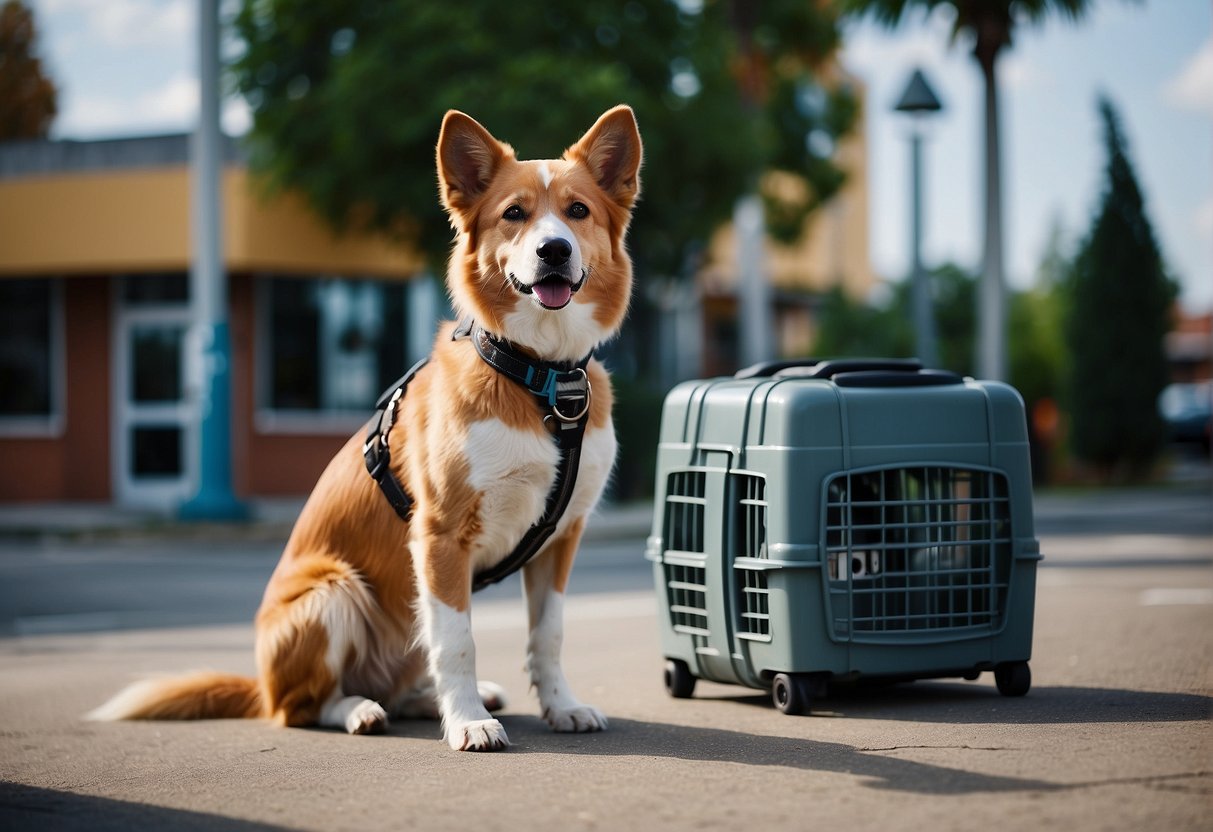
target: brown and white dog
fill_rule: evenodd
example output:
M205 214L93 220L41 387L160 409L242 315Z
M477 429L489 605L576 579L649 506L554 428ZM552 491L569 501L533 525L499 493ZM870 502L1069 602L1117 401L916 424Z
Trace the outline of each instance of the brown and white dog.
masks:
M508 746L507 734L487 708L501 705L500 690L477 682L469 613L473 574L504 559L542 513L557 472L558 453L532 393L486 365L468 339L452 340L450 323L439 333L429 362L411 381L390 434L391 470L416 503L408 522L398 517L364 467L362 436L353 437L324 471L295 526L256 615L256 679L209 672L135 683L89 716L95 719L184 719L265 717L287 726L321 725L363 733L383 731L389 716L441 716L446 740L454 750L490 750ZM458 234L448 272L449 290L458 311L526 355L553 362L577 362L618 331L628 307L632 277L624 239L638 191L642 144L631 109L623 105L606 112L559 160L523 161L469 116L451 110L443 122L436 153L441 199ZM586 369L592 392L576 487L554 534L522 572L530 624L525 663L544 718L556 732L604 730L606 717L573 696L561 668L563 596L584 526L607 481L615 456L609 377L601 364L592 360Z

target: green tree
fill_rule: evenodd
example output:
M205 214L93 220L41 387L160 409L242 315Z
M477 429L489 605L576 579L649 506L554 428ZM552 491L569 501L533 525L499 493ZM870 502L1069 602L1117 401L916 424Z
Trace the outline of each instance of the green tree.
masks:
M933 287L934 312L938 334L940 360L943 368L964 375L972 375L976 326L974 311L978 282L973 273L954 264L946 264L931 271L931 283ZM912 282L907 279L900 286L900 304L905 321L912 321Z
M1101 98L1099 109L1103 122L1107 161L1102 202L1074 262L1066 335L1071 355L1069 384L1072 448L1077 457L1094 465L1103 478L1144 476L1162 449L1165 438L1164 426L1158 412L1157 399L1169 379L1164 341L1177 288L1167 275L1130 159L1119 118L1110 101Z
M1033 286L1029 289L1012 295L1009 312L1009 369L1011 383L1019 390L1030 410L1040 400L1048 398L1058 403L1063 394L1068 353L1064 333L1066 301L1066 286L1073 259L1068 255L1063 231L1059 223L1054 222Z
M645 140L646 176L629 243L640 271L680 276L697 244L731 213L735 201L768 166L790 171L806 183L801 209L810 209L838 188L842 176L830 160L833 142L850 127L855 107L846 90L822 91L812 70L838 43L833 7L790 0L767 0L751 28L754 62L744 61L724 0L709 0L701 5L660 0L585 0L576 4L532 4L525 9L493 0L421 4L404 0L245 0L234 22L245 49L231 69L236 88L247 98L254 116L249 142L253 166L274 185L300 189L317 209L338 227L365 222L412 238L440 267L449 247L450 231L436 201L433 151L438 125L447 108L463 109L516 147L521 158L549 157L559 152L610 106L625 101L635 108ZM764 91L756 110L748 107L740 90L752 65Z
M1009 336L1010 382L1022 395L1029 415L1041 399L1059 400L1066 353L1061 333L1064 304L1064 283L1045 277L1070 264L1051 248L1034 288L1011 294L1009 316L1011 326ZM888 305L877 307L850 300L839 288L824 294L818 313L819 330L812 354L822 357L864 356L911 357L914 351L912 320L912 286L908 279L894 285ZM972 375L976 323L974 303L978 282L973 274L954 264L946 264L932 271L934 311L939 327L940 367L964 375ZM1055 436L1030 434L1033 441L1033 474L1038 483L1047 481Z
M1006 370L1005 282L1003 272L1001 197L1001 161L996 62L1003 49L1011 45L1014 26L1020 18L1036 24L1052 13L1076 21L1092 7L1092 0L840 0L843 9L856 15L869 14L886 25L895 26L910 8L934 9L941 6L951 7L954 12L953 37L963 34L973 39L973 54L983 75L985 156L984 173L984 236L982 280L978 311L980 339L978 372L987 378L1004 378Z
M913 334L910 323L899 306L899 300L904 293L895 289L890 303L886 305L875 305L852 299L839 287L832 287L822 297L817 312L817 328L811 353L816 358L855 357L909 357L913 351Z
M912 282L907 279L894 284L888 302L882 305L874 305L850 299L839 287L824 293L818 312L818 330L812 353L819 357L910 357L914 355L914 336L912 322ZM931 271L934 312L939 328L940 368L966 375L971 374L974 329L973 300L976 282L971 273L949 262Z
M1060 410L1063 405L1068 353L1064 337L1064 323L1067 305L1067 283L1072 261L1067 249L1060 224L1055 222L1033 286L1026 291L1011 295L1009 313L1009 363L1010 381L1020 393L1025 403L1032 455L1032 470L1034 483L1045 484L1051 480L1056 462L1065 455L1064 433L1060 428Z
M57 91L54 84L45 74L40 60L36 54L36 31L32 12L20 0L10 0L0 7L0 141L45 136L57 112Z
M912 324L912 288L908 279L894 284L888 304L875 306L851 300L837 287L824 294L818 312L818 332L813 351L817 356L869 356L912 357L914 348ZM1029 403L1043 397L1058 397L1065 350L1061 334L1062 286L1041 280L1032 290L1013 293L1010 299L1010 380ZM973 375L973 348L976 330L974 303L978 282L973 273L949 262L931 271L933 310L939 325L940 367L964 375Z

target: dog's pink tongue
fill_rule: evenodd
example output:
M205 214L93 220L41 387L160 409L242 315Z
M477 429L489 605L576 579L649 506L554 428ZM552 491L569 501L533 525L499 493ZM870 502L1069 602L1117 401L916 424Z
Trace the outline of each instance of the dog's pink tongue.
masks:
M570 284L559 278L549 278L540 281L532 286L537 299L546 307L556 309L561 308L569 303L572 293Z

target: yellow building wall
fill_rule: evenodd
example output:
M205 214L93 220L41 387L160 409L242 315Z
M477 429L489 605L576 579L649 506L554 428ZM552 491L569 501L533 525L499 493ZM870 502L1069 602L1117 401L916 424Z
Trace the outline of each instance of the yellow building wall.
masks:
M857 124L854 133L840 143L836 162L847 172L847 180L838 193L808 217L801 238L793 245L784 245L768 238L764 247L764 269L773 287L784 290L819 292L839 285L853 298L865 298L876 281L870 262L869 251L867 165L861 124ZM736 242L733 226L729 224L716 231L709 247L708 265L701 277L703 288L710 294L729 294L736 290Z
M98 274L188 269L190 258L190 188L188 168L181 166L143 170L122 170L35 176L0 180L0 275L51 275ZM332 274L404 279L417 273L424 265L416 253L380 234L334 234L296 195L262 198L244 168L227 168L223 182L225 264L230 271L271 271L281 273Z
M772 286L779 290L818 292L840 285L852 298L865 299L878 280L871 267L869 248L868 154L864 113L865 88L861 81L845 72L841 66L833 64L822 69L829 83L846 83L861 103L852 130L839 142L834 162L846 173L846 181L837 193L808 217L799 240L789 247L767 238L764 248L765 271ZM717 231L710 242L706 267L700 276L701 286L708 295L731 295L736 291L737 274L735 233L729 223Z

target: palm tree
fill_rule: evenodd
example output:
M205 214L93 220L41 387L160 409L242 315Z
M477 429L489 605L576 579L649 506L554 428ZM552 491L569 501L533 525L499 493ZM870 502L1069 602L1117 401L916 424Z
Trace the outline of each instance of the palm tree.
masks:
M1004 48L1010 46L1012 31L1018 19L1036 23L1053 13L1073 21L1082 17L1092 6L1092 0L840 0L844 12L858 16L868 14L887 26L895 26L910 8L917 7L932 11L941 6L951 6L955 12L953 38L963 32L974 38L973 54L982 70L984 85L985 169L985 215L982 278L978 299L978 340L977 371L984 378L1003 379L1006 373L1005 292L1003 269L999 127L996 69L997 58Z

